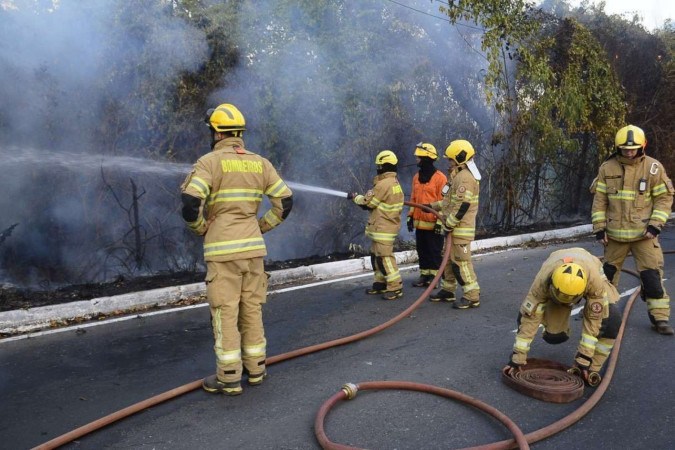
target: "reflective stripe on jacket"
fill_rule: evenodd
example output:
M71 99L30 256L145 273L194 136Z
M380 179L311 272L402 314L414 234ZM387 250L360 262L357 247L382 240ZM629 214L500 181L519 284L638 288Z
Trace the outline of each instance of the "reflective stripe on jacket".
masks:
M604 162L599 169L598 177L594 181L590 191L594 194L592 209L593 232L605 230L608 237L616 241L629 242L643 239L648 225L661 229L670 215L673 199L673 186L662 165L654 158L644 156L633 164L624 163L622 157L616 156Z
M357 195L354 199L354 203L365 206L371 210L365 232L368 237L374 241L385 244L393 244L393 243L399 232L401 224L401 215L404 204L404 194L395 172L386 172L375 177L373 183L373 189L369 190L365 195Z
M447 182L447 176L437 169L427 183L419 183L419 172L414 175L412 183L412 190L410 200L412 203L423 204L430 204L442 200L442 192L443 188ZM411 207L408 212L408 216L413 218L415 228L423 230L433 230L437 219L434 213L427 212L422 209Z
M264 240L262 234L276 226L284 220L282 200L292 196L292 192L281 179L272 165L267 159L245 149L242 138L229 137L216 143L212 152L201 157L196 163L181 187L182 192L203 200L200 218L189 226L194 229L205 221L208 225L204 241L204 255L206 261L225 261L263 256L267 254ZM259 219L257 216L264 195L270 199L271 208Z
M551 273L565 261L571 261L581 266L587 275L587 287L581 298L587 299L583 311L583 318L581 336L578 346L578 352L592 359L601 329L602 319L609 316L609 304L618 302L619 294L606 277L603 270L601 261L586 250L581 248L570 248L552 252L542 265L533 282L527 295L520 308L521 318L513 349L513 361L523 365L526 361L529 347L538 330L540 323L545 325L545 318L563 314L569 316L575 305L560 305L553 300L550 289ZM555 322L560 322L559 318L555 318Z
M440 203L440 208L436 207L435 209L439 209L447 218L446 227L452 230L451 232L454 243L468 243L475 239L476 218L478 210L479 198L479 182L467 168L461 166L450 174L449 180L447 184L449 188ZM440 202L436 202L437 207Z

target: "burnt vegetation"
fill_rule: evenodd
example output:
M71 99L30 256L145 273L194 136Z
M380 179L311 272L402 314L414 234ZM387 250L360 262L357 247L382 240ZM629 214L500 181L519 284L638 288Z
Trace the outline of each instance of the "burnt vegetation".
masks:
M399 176L405 190L416 170L412 149L418 141L431 142L442 152L449 141L460 138L473 142L482 174L479 228L485 237L589 222L591 196L588 189L600 163L611 153L614 132L628 122L643 127L649 140L648 153L661 160L670 174L675 173L673 114L675 33L671 22L649 32L640 23L605 13L601 7L571 9L563 2L551 0L538 9L523 1L510 2L506 10L498 0L468 0L445 7L422 1L429 14L416 14L393 3L370 0L355 2L343 0L206 2L190 0L131 2L104 0L85 4L72 0L56 2L14 1L15 9L0 9L0 38L18 45L0 73L0 157L3 218L0 222L0 308L8 309L79 300L204 279L201 240L187 232L180 217L178 187L195 160L210 149L202 113L223 100L237 105L247 118L246 146L271 160L285 180L352 192L367 190L374 174L373 157L385 147L399 155ZM284 224L267 235L269 268L356 256L355 248L368 248L362 229L367 215L342 199L296 191L294 210ZM52 29L54 46L44 46L34 28ZM402 232L402 242L413 238Z

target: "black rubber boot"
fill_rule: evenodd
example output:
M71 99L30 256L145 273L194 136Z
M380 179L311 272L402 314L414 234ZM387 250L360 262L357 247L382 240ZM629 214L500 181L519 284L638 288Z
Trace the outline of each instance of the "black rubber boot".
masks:
M388 291L381 297L385 300L395 300L403 296L403 293L401 289L394 291Z
M412 283L413 288L414 287L425 287L429 286L431 281L434 278L428 278L428 276L426 275L421 275L418 279Z
M386 292L386 283L382 282L374 282L371 288L365 290L366 294L371 295L375 295L382 294Z
M671 335L675 334L673 328L669 325L667 321L656 321L654 327L657 332L658 333L664 335Z
M465 298L466 297L461 297L460 300L454 303L453 306L454 309L463 309L476 308L480 306L480 301L470 301Z
M243 391L240 382L223 382L217 379L217 375L211 375L203 380L202 386L205 391L212 393L221 393L228 396L234 396L242 394Z
M434 294L432 294L429 298L429 300L433 302L438 302L442 301L449 302L453 302L457 299L456 298L454 293L443 289L441 289Z
M262 383L267 377L267 371L265 370L264 372L257 374L249 374L248 377L248 384L252 386L256 386L262 384Z

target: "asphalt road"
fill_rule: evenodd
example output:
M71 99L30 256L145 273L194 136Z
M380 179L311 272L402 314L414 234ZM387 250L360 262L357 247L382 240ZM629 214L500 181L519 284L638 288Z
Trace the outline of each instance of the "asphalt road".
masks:
M508 359L513 344L517 310L539 266L552 250L579 245L600 256L602 250L590 239L573 243L512 250L475 256L475 265L482 291L481 308L459 311L449 305L425 302L402 321L366 339L268 366L269 378L259 387L244 386L244 394L235 398L210 394L198 389L91 433L63 448L110 449L319 449L313 425L319 407L346 383L393 380L428 384L461 392L489 404L508 415L527 434L569 415L594 392L587 388L583 398L568 404L547 403L523 395L502 384L500 370ZM0 342L0 449L23 449L33 447L132 404L214 373L214 362L208 308L202 307L174 312L8 342ZM675 352L675 338L656 334L650 327L644 302L637 300L629 317L614 378L599 404L573 426L532 446L537 449L675 449ZM332 409L325 422L326 434L335 443L370 449L447 449L481 445L510 438L508 431L497 421L468 406L426 393L399 390L361 391L354 400L341 402ZM417 271L405 270L405 297L389 302L363 294L371 280L369 276L300 288L272 295L264 309L269 357L370 329L402 313L423 290L409 286ZM571 364L579 337L580 321L572 320L572 339L556 347L536 338L529 356ZM666 289L675 293L675 257L666 254ZM675 251L675 231L669 227L662 235L663 249ZM623 273L621 292L637 286L636 278ZM619 303L623 310L627 295Z

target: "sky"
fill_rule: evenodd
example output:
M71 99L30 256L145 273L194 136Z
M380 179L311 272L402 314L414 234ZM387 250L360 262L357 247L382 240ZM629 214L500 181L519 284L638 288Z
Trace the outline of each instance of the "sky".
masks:
M623 17L630 18L636 12L643 17L643 25L649 30L653 30L662 26L663 22L667 19L675 20L675 2L664 0L606 0L605 11L610 14L619 14L621 15L628 14ZM569 0L569 3L574 6L578 6L582 0ZM595 4L601 3L598 1L591 0L590 3Z

